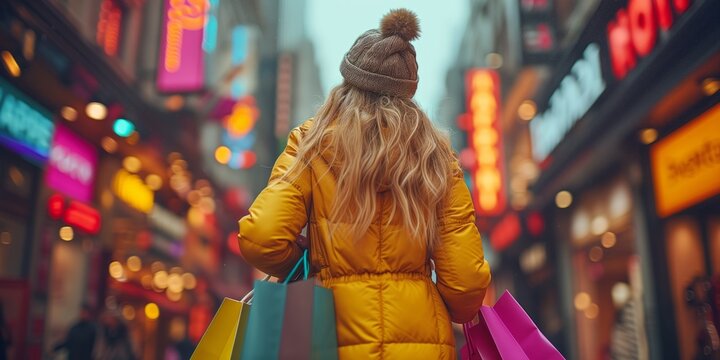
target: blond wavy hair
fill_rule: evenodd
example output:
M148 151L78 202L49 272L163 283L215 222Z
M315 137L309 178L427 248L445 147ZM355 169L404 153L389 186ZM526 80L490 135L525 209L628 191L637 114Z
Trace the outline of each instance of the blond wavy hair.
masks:
M348 234L354 234L356 240L363 236L373 221L378 207L377 192L389 191L391 195L391 214L387 220L388 224L399 216L404 227L413 238L426 242L431 249L438 240L440 212L448 193L453 172L452 165L456 159L446 136L434 127L428 117L412 99L385 96L362 90L343 82L332 90L324 104L319 108L312 125L299 144L297 159L284 175L290 177L307 167L314 159L328 150L334 154L332 159L326 159L337 181L336 196L329 219L332 224L345 223L349 225Z

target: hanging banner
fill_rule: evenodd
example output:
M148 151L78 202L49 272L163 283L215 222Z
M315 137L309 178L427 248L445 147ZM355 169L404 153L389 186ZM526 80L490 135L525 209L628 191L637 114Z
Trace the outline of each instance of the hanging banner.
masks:
M204 87L204 70L203 34L207 13L209 9L209 4L207 0L165 0L163 22L158 69L157 86L159 91L171 93L199 91Z

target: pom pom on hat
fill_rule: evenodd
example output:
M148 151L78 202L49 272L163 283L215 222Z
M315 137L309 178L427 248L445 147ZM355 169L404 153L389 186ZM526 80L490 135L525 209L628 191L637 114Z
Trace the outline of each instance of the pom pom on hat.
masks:
M379 29L368 30L359 37L344 57L340 67L340 72L347 83L359 89L384 95L406 98L412 98L418 87L418 68L415 49L410 41L417 38L420 32L417 15L406 9L397 9L389 12L382 18Z
M419 38L420 30L417 16L412 12L406 9L397 9L391 11L382 18L380 26L381 33L383 37L389 37L395 35L397 35L406 41L410 41Z

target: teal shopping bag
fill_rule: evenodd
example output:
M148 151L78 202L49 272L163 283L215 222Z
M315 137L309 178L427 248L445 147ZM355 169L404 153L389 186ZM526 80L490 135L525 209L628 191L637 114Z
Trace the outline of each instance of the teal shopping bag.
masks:
M313 279L308 280L309 269L306 249L302 256L284 282L278 283L263 281L256 281L252 303L252 310L249 317L242 352L242 359L310 359L333 360L337 359L337 344L334 305L332 290L316 285ZM303 272L302 280L289 283L299 270Z

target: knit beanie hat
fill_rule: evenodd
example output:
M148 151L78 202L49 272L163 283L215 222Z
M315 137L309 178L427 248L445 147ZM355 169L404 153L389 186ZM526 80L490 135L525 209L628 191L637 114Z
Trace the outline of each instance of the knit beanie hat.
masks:
M416 52L410 41L418 38L420 31L417 16L411 11L404 9L398 9L391 11L383 17L379 30L373 29L366 32L359 37L345 56L340 66L341 74L348 83L361 89L385 95L407 98L412 98L417 88L418 82Z

